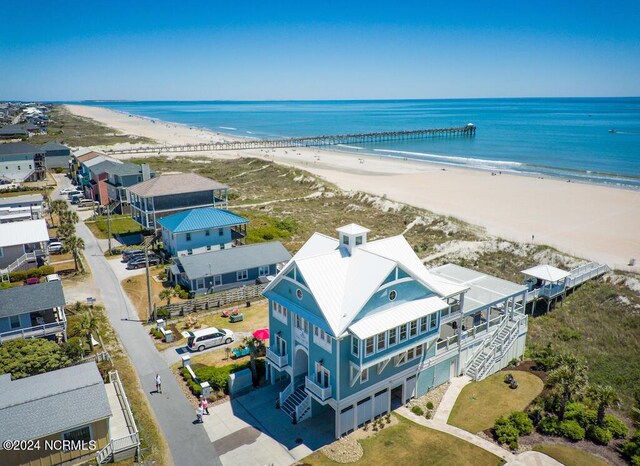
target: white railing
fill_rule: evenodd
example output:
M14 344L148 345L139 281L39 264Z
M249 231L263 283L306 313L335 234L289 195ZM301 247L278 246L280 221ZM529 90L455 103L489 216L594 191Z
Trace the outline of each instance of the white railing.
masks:
M331 397L331 393L332 391L331 386L327 387L321 387L314 381L308 377L305 377L305 388L315 395L318 398L323 401L324 401Z
M295 410L296 416L296 422L300 422L307 418L306 414L310 411L311 405L311 401L309 396L307 395L300 404L296 406Z
M287 366L287 355L279 355L274 351L269 348L267 348L266 356L269 361L270 362L275 366L279 368L283 368L283 367Z
M110 442L103 449L99 451L96 458L98 464L102 464L107 462L109 460L113 453L113 449Z
M437 342L436 347L437 345L437 350L443 350L447 351L448 350L450 345L455 344L457 344L458 340L458 336L457 334L449 337L441 341Z
M503 356L505 351L509 349L519 334L519 322L510 329L504 341L500 342L492 348L482 364L478 369L476 376L477 376L476 380L480 380L489 374L489 373L494 366Z
M4 341L14 340L20 338L29 338L49 336L57 333L64 332L66 325L66 321L62 321L58 322L54 322L11 331L0 333L0 344Z
M283 406L288 397L292 395L294 390L294 385L293 380L283 391L279 393L279 402L280 406Z
M499 324L497 329L495 329L492 338L488 338L484 343L480 345L479 349L468 359L470 361L467 367L471 367L476 359L477 358L497 339L500 333L505 328L508 323L510 319L507 313L498 317L498 319L503 319ZM489 355L492 353L490 351ZM478 370L481 368L479 366Z
M0 272L3 276L8 275L19 267L25 262L29 261L36 260L36 252L32 252L24 254L18 258L4 269L0 269Z

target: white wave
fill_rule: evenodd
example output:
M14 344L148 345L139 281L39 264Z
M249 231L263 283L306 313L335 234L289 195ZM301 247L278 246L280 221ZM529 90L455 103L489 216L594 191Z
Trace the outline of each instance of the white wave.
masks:
M246 133L251 134L252 134L254 133L250 131L246 131Z
M388 153L410 155L445 160L456 162L464 162L479 163L499 165L518 166L522 166L523 164L518 162L506 161L492 160L468 157L447 156L416 152L379 149L374 149L374 151Z
M231 127L220 126L219 128L223 129L232 130L237 130L237 128Z
M363 147L347 145L343 144L336 144L336 146L341 147L352 149L360 150L364 149Z

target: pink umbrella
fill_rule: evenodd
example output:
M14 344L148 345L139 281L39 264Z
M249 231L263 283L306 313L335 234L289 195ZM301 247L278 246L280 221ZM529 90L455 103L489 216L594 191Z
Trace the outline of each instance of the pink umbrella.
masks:
M264 329L259 329L253 332L253 336L258 339L263 341L269 339L269 334L270 336L269 329L267 328L262 328Z

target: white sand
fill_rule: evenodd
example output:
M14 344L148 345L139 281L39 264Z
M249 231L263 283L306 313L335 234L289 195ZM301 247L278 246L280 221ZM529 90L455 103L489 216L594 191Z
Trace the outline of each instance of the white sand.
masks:
M387 196L387 198L455 217L486 228L489 233L513 240L530 242L533 234L535 243L551 245L565 252L607 264L613 267L640 272L640 192L609 187L567 182L560 180L505 174L494 176L485 171L446 167L420 162L341 153L327 150L305 148L301 149L257 150L241 152L229 151L215 153L180 154L187 155L226 157L244 155L258 156L307 170L347 190L356 190ZM233 138L218 133L135 117L103 108L69 105L69 110L77 114L94 119L125 133L152 138L162 144L192 143ZM632 257L638 262L634 268L626 266Z

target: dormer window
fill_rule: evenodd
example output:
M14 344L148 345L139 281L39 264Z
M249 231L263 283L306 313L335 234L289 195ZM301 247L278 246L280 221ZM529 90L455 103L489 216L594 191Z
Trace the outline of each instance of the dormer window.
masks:
M349 237L347 235L343 235L342 238L342 244L347 245L349 245Z
M362 242L363 240L362 236L357 236L355 240L355 244L358 245L362 245Z

